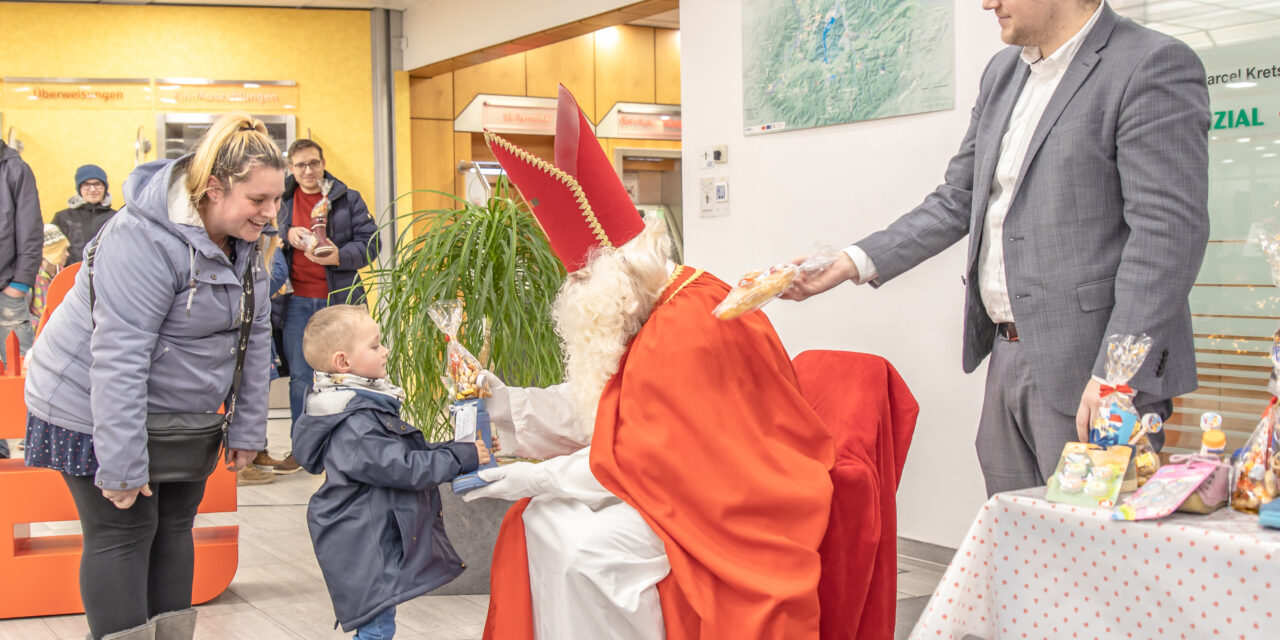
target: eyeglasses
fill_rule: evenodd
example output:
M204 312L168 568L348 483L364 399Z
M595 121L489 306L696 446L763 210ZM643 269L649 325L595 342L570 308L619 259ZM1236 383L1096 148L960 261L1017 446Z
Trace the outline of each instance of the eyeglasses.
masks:
M296 163L292 165L294 169L301 172L309 170L313 172L319 171L323 165L323 160L316 159L309 162L301 163Z
M97 189L105 189L105 184L98 182L86 182L81 184L82 188Z

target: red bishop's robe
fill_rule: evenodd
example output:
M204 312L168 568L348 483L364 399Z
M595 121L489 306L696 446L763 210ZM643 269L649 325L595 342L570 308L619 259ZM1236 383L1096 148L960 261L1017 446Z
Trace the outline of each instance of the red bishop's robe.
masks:
M764 313L750 313L731 321L720 321L710 314L730 288L716 277L683 266L619 363L619 370L602 392L590 455L591 470L603 486L636 509L664 544L672 572L658 587L668 639L802 639L819 637L819 551L831 511L833 446L831 433L802 396L789 357ZM515 504L504 520L493 558L490 608L484 638L494 640L533 639L533 625L522 511L528 500Z

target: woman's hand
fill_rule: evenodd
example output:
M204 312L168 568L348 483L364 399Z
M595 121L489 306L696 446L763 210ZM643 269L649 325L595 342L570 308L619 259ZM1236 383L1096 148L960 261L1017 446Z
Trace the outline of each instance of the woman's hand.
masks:
M244 450L240 449L232 449L230 463L226 468L230 471L237 472L243 469L252 462L257 455L257 451Z
M153 495L148 485L145 485L138 489L114 490L104 489L102 492L104 497L113 503L116 508L122 510L127 510L134 504L139 494L149 497Z

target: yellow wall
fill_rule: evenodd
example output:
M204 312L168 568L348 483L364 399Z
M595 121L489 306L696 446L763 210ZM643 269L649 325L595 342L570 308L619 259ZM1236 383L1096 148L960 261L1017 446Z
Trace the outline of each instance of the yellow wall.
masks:
M473 134L453 132L453 120L479 93L555 98L561 82L573 93L584 113L597 124L617 102L680 104L679 35L677 31L625 25L602 30L433 77L410 79L413 179L414 189L430 189L462 194L464 181L455 169L459 160L471 160L477 147ZM614 148L680 148L679 141L604 139L600 140L611 160ZM416 210L455 207L452 200L438 195L415 193L413 201ZM481 144L477 154L489 152Z
M371 209L375 207L370 15L367 11L264 9L179 6L0 2L0 77L159 78L178 77L230 80L292 80L298 83L297 136L305 138L307 129L324 149L329 171L362 194ZM121 185L134 163L133 141L139 125L154 145L148 159L157 157L155 110L35 109L7 104L2 106L4 131L14 126L25 147L23 157L35 171L45 218L51 218L74 192L74 169L87 162L103 166L109 177L115 207L122 205ZM406 112L398 122L408 131ZM407 97L407 81L405 85L398 95ZM409 182L401 182L401 191L407 191ZM408 177L407 165L399 168Z

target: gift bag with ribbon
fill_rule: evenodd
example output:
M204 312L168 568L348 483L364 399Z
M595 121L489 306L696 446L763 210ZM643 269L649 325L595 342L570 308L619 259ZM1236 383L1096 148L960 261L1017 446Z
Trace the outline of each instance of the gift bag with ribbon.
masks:
M1089 434L1090 443L1105 446L1127 444L1133 435L1138 421L1138 415L1132 399L1136 393L1128 384L1141 367L1153 344L1153 339L1145 334L1140 336L1113 334L1107 338L1107 358L1105 366L1105 382L1099 391L1103 402L1099 414L1092 422Z

